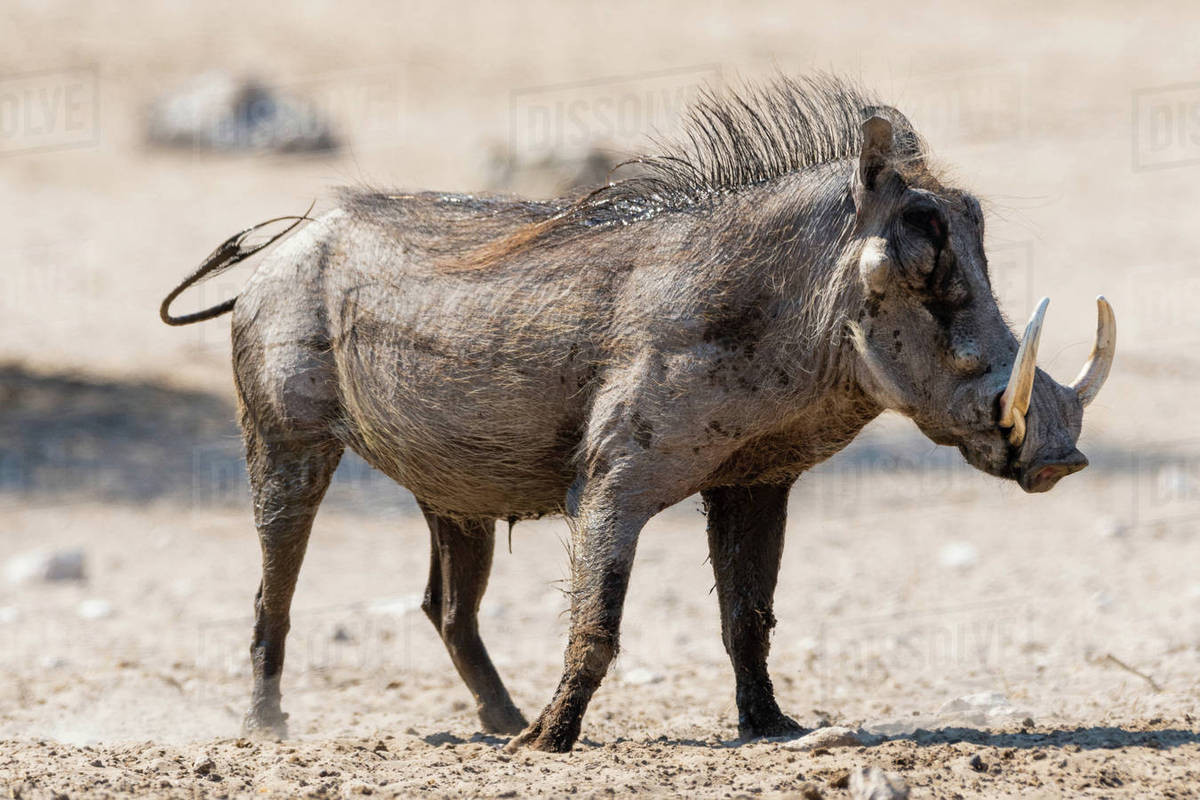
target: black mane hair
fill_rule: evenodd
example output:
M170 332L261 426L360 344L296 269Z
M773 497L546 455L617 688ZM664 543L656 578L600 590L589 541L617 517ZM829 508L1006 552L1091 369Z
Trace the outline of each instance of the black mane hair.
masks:
M881 116L894 124L898 151L919 158L925 145L901 112L878 102L857 85L839 76L823 75L795 78L781 75L762 85L749 84L733 89L705 88L687 113L680 143L660 143L662 154L637 157L624 163L638 166L643 174L616 180L579 199L566 214L587 225L632 221L664 211L700 205L736 191L815 166L857 156L862 146L862 123L871 116Z
M781 75L763 84L746 84L738 88L705 88L687 113L680 143L660 145L663 152L623 162L638 167L640 173L614 180L585 194L538 203L507 197L481 197L427 193L401 194L354 190L342 193L343 204L371 216L404 214L403 226L414 225L412 205L397 205L396 200L434 202L439 212L427 224L444 232L456 228L470 233L461 237L450 236L442 269L459 271L486 270L531 247L561 245L589 233L646 220L670 212L702 211L739 191L823 164L858 157L862 144L862 122L874 115L892 122L897 156L919 170L923 168L924 144L902 113L879 103L851 81L832 75L793 78ZM516 222L514 226L497 224L491 237L480 220ZM451 207L456 213L448 218L445 212Z

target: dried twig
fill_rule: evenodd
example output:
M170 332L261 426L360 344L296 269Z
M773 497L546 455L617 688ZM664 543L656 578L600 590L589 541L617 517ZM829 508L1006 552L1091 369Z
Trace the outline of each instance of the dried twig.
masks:
M1159 692L1163 691L1162 687L1150 676L1130 666L1109 652L1098 663L1108 662L1146 681L1154 692Z

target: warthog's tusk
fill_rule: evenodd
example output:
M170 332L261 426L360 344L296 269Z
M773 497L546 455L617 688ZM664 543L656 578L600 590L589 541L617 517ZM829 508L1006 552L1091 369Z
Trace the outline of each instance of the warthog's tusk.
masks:
M1115 315L1111 306L1102 295L1097 297L1098 317L1096 340L1088 360L1071 386L1085 407L1096 397L1108 377L1115 356L1116 336L1116 328Z
M1009 429L1009 443L1018 448L1025 439L1025 415L1029 408L1036 371L1037 350L1046 309L1050 301L1048 297L1041 300L1032 315L1021 340L1008 383L1000 399L1000 426Z

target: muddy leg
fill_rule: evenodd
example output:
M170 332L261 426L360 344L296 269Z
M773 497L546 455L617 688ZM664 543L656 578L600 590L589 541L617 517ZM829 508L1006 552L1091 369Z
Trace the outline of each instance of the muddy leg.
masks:
M525 728L527 721L516 707L492 663L478 632L477 613L490 574L494 545L494 520L455 521L426 512L425 516L431 531L431 568L423 606L425 612L439 632L458 672L475 698L482 727L487 732L514 734Z
M773 598L783 546L788 485L716 488L702 493L707 510L710 557L714 570L721 613L722 638L735 672L739 734L743 739L803 733L802 727L779 710L767 669L770 631L774 627Z
M638 534L650 515L622 512L613 507L621 505L611 500L572 518L572 572L571 621L563 674L554 696L535 722L507 746L510 751L523 746L554 752L568 752L580 733L582 718L592 695L599 686L618 650L619 626Z
M256 522L262 551L263 575L255 601L255 623L251 651L254 686L251 705L244 722L244 730L286 736L286 716L280 709L280 682L291 602L314 516L343 450L339 443L331 441L268 440L255 430L249 428L246 432L247 460Z

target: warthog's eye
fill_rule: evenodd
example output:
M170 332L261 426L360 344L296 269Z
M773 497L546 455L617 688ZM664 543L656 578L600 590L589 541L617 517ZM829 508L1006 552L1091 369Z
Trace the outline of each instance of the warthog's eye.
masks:
M935 245L939 246L945 241L946 227L940 215L935 209L922 206L904 211L902 218L904 223L930 239Z

